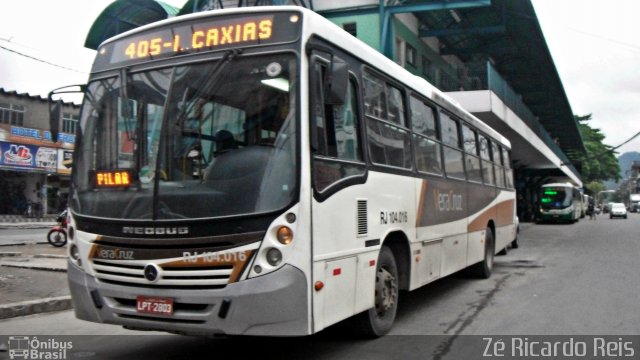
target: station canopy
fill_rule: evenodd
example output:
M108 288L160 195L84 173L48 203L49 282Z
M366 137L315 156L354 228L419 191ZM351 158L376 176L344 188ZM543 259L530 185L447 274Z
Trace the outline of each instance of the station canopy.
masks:
M454 10L445 7L439 10L413 12L421 24L420 37L438 37L442 55L454 55L466 63L490 61L501 75L521 98L524 103L547 131L554 137L558 138L560 147L575 164L586 150L566 94L546 42L533 7L530 0L489 0L490 6L459 7ZM403 6L420 5L443 2L439 0L410 0L402 2ZM445 3L453 4L466 2L459 0L451 0Z
M150 0L118 0L109 5L98 17L94 22L85 41L85 47L96 50L102 42L111 37L150 23L168 18L177 15L180 9L164 3L160 1Z

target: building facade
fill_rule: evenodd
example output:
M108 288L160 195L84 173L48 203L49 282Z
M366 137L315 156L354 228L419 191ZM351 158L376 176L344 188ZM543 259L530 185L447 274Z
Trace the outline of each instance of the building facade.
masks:
M49 118L49 103L46 98L6 90L0 87L0 190L0 215L20 215L36 217L60 212L66 205L70 180L72 156L75 144L75 132L79 118L80 106L72 103L62 103L61 119L59 119L61 131L54 142L51 136Z

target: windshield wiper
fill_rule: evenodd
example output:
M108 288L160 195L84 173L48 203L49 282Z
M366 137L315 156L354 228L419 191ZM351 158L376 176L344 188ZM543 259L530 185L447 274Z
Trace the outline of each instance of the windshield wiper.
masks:
M204 81L197 85L197 90L193 97L196 99L207 93L212 92L218 85L218 81L225 67L242 54L242 49L233 49L225 52L219 61L204 77ZM153 209L152 220L157 220L159 215L160 205L159 192L160 180L163 170L161 169L163 156L157 155L156 160L153 194ZM168 127L169 111L163 112L159 149L164 149L168 143L169 134ZM168 110L172 97L173 88L175 85L176 70L174 67L171 77L170 84L165 101L164 108ZM176 124L179 128L195 105L195 101L187 107L183 108L177 118ZM186 99L186 91L184 97Z
M208 71L201 83L196 84L196 92L191 98L196 99L200 98L204 94L214 92L219 84L218 80L223 71L226 66L241 55L243 50L241 49L233 49L225 52L224 54L215 67ZM196 102L191 102L188 106L184 106L178 116L177 115L176 125L180 127L187 119L187 115L190 114L193 109L196 105ZM189 87L186 87L183 96L183 104L185 103L188 95L187 94Z
M129 119L133 116L133 111L130 100L128 96L129 79L128 78L128 68L122 68L120 71L120 85L119 92L121 104L118 115L124 119L125 132L129 141L134 140L134 134L129 123Z

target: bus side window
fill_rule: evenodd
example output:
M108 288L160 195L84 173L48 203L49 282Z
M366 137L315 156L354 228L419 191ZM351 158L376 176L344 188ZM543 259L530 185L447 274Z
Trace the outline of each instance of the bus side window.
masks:
M445 165L445 171L448 177L460 179L466 179L464 166L463 155L460 145L458 129L458 122L450 117L446 114L441 112L440 114L441 136L443 144Z
M466 171L468 180L480 183L482 182L482 174L480 166L480 160L478 156L477 141L476 136L476 132L467 125L462 125L463 145L465 152L465 159Z
M363 80L365 93L364 102L365 114L376 118L383 119L387 119L387 109L385 87L385 83L365 72L363 76Z
M424 172L441 175L443 173L441 155L441 145L437 138L435 110L419 99L412 96L410 102L412 130L414 131L416 167L419 171Z
M510 160L509 153L506 148L502 148L503 161L505 168L505 187L511 189L513 188L513 173L511 168L511 164Z
M495 181L493 165L491 161L491 144L486 136L482 135L479 135L480 153L482 161L482 168L483 176L485 184L490 185L495 185Z
M372 163L408 169L412 167L412 154L409 129L407 129L404 114L404 98L401 90L390 85L380 78L366 72L363 76L364 86L365 109L368 139L369 153Z
M392 122L402 126L406 126L404 114L404 103L402 93L400 90L394 87L388 86L388 92L387 90L389 100L388 103L388 120Z
M357 87L354 80L350 79L348 84L346 100L343 105L330 105L324 103L323 95L325 66L316 61L311 85L314 86L312 104L312 116L311 121L315 122L317 146L314 159L313 176L315 189L321 192L340 180L348 177L362 175L365 169L362 159L362 154L360 142L360 135L357 94Z
M495 141L492 144L492 150L494 159L496 175L496 186L503 188L505 187L505 172L503 164L502 153L499 147Z

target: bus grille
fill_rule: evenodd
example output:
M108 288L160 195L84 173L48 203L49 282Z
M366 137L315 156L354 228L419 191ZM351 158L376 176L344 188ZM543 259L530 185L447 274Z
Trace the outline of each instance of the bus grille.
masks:
M89 263L96 278L103 282L117 285L154 288L198 289L219 289L240 279L260 245L258 242L237 247L221 249L215 248L196 249L124 247L117 247L110 244L94 243L89 258ZM145 269L152 273L151 279L145 278Z
M188 266L180 267L175 266L167 267L158 266L161 270L159 278L156 282L151 282L144 278L144 264L122 264L115 261L101 260L99 261L95 260L92 265L97 278L107 282L122 285L136 285L165 288L185 287L192 288L222 288L228 284L235 266L229 265L202 267L192 267Z

